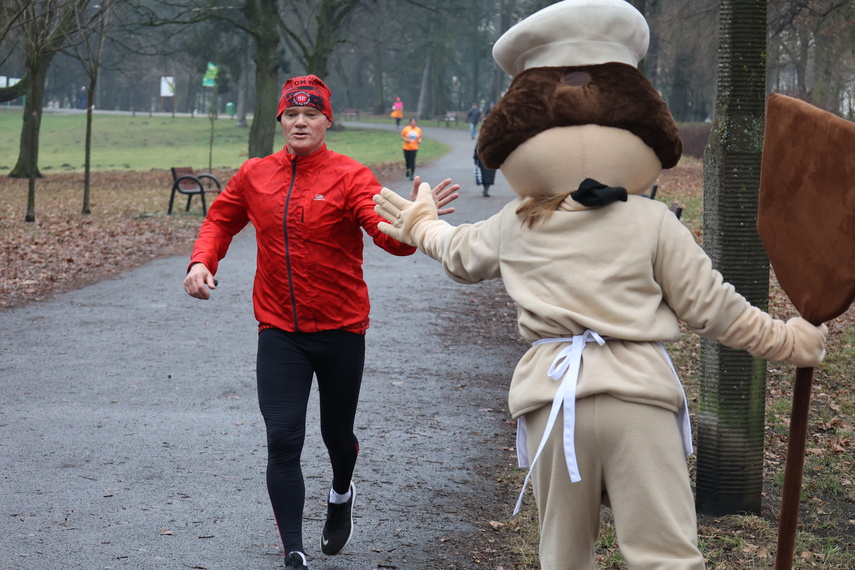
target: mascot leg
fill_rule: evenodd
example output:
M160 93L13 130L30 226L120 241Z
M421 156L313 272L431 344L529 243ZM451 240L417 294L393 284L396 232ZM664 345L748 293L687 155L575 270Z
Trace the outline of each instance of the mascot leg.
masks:
M576 403L576 452L582 479L579 483L571 483L566 464L562 439L563 435L563 413L559 413L551 435L534 467L531 480L539 515L540 545L539 549L541 568L545 570L564 570L569 567L578 570L592 570L596 568L594 556L594 544L600 530L600 508L603 489L601 473L596 458L591 453L586 440L587 431L579 420L587 398ZM547 422L551 406L547 405L525 415L527 428L527 446L532 452L538 448Z
M532 483L539 514L541 567L545 570L563 570L567 568L586 570L595 568L594 545L600 530L600 506L606 502L612 507L619 547L630 569L637 570L664 568L671 570L700 570L704 568L704 559L697 547L696 519L693 499L678 422L673 412L654 406L624 402L604 393L576 400L575 442L577 459L582 481L570 483L562 442L563 418L560 413L549 439L533 470ZM549 415L549 405L526 414L528 449L537 449Z
M667 568L671 570L700 570L704 568L704 559L697 547L697 525L694 503L679 426L674 412L659 407L622 401L605 394L597 398L596 417L606 491L614 514L618 546L631 569Z

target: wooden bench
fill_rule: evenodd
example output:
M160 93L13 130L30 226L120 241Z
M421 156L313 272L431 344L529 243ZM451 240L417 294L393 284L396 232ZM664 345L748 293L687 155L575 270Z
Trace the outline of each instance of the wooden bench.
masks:
M437 120L437 125L439 125L441 121L445 121L447 127L450 127L450 125L453 121L457 126L458 122L458 117L456 112L452 111L447 111L444 115L440 115Z
M212 174L204 173L196 174L191 167L172 167L171 170L173 178L173 182L168 210L168 215L172 214L174 202L177 193L188 195L185 211L189 211L192 199L194 195L199 195L201 200L202 205L203 215L207 215L206 193L214 193L219 194L221 191L221 185L218 179Z
M680 219L683 209L683 208L678 206L676 203L672 203L669 208L670 211L679 219ZM658 184L654 184L651 189L649 194L643 194L643 196L654 200L657 193L659 187Z
M357 109L351 109L353 108L349 109L344 109L341 114L342 114L342 117L347 118L357 118L359 117L359 113Z

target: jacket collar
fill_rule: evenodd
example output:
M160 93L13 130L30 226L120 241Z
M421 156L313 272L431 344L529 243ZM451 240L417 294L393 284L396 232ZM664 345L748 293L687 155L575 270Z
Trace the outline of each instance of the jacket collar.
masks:
M295 161L295 159L300 166L310 166L322 163L329 153L326 143L323 143L316 151L308 155L297 155L289 151L287 147L284 147L280 154L284 163L289 165Z

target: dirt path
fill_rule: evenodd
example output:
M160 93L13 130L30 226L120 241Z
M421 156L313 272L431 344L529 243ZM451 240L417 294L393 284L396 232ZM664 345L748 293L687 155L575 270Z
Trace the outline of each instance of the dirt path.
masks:
M56 568L155 568L260 569L281 567L281 555L264 484L265 440L254 387L255 324L249 299L255 258L251 234L239 236L218 272L220 287L210 303L188 299L181 286L185 257L163 258L109 280L0 314L0 466L4 487L0 535L0 567L5 569ZM509 554L491 542L489 520L509 515L513 500L496 482L494 474L510 464L513 433L504 402L510 373L522 350L515 337L508 306L499 283L462 287L444 276L437 263L418 253L410 258L395 258L368 244L365 265L373 305L363 392L357 424L362 451L355 476L359 492L355 537L344 554L327 558L315 546L323 520L325 494L331 475L318 432L317 395L312 396L304 463L308 491L304 529L312 570L394 568L512 568ZM512 195L500 175L494 197L486 200L472 184L472 142L465 131L428 127L426 134L452 145L454 150L436 165L416 171L433 183L448 175L465 185L451 223L479 220L498 210ZM398 192L408 193L403 167Z

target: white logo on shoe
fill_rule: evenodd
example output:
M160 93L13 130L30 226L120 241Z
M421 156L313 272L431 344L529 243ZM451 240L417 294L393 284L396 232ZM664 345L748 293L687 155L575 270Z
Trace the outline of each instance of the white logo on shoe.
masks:
M322 538L322 543L324 546L328 545L329 541L325 538L326 537Z

